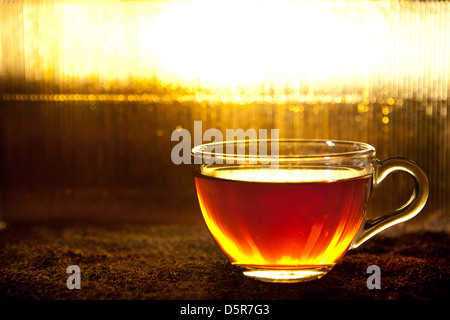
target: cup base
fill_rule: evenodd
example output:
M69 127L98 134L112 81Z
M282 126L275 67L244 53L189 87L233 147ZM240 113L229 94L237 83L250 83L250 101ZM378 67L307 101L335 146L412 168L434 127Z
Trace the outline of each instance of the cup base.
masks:
M303 268L281 269L272 268L256 267L243 267L244 269L243 274L247 277L255 279L261 281L265 282L278 283L293 283L304 282L319 279L329 272L333 267L331 264L326 266L308 267Z

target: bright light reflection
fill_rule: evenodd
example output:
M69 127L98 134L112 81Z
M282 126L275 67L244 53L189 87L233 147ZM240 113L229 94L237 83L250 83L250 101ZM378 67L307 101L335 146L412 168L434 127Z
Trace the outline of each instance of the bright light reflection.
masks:
M218 169L216 168L206 166L202 168L202 174L211 177L223 179L239 181L256 182L286 183L311 182L336 181L361 177L371 173L364 170L358 170L347 168L338 170L336 169L286 169L282 168L274 169L267 168L255 169L245 169L245 168L237 170L232 168L231 169L223 168Z
M251 271L244 271L243 274L249 277L256 278L263 281L265 280L271 282L291 282L304 281L321 278L327 271L302 270L288 270L282 271L278 270L276 271L264 270L258 271L253 270Z
M54 1L42 2L28 1L0 4L1 29L0 75L18 79L58 83L69 89L85 81L99 83L108 91L113 84L133 86L156 79L164 86L216 89L225 87L232 95L245 87L245 95L280 88L287 88L292 91L320 91L326 94L361 91L368 96L370 90L378 90L406 98L416 95L446 99L449 75L450 25L450 1L371 1L349 0L324 1L252 0L130 1L100 1Z

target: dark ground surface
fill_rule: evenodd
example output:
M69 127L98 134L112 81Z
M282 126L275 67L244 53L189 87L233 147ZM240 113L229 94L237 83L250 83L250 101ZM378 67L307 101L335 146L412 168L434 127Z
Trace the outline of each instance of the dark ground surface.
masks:
M265 283L246 278L225 259L203 225L150 225L140 224L104 226L67 224L63 226L11 226L0 232L0 299L41 300L129 300L133 299L168 300L252 300L393 300L416 299L423 300L448 299L450 295L449 268L450 236L447 232L425 231L406 232L399 236L378 235L355 250L349 251L341 263L321 279L298 284L281 284ZM69 265L79 265L81 272L81 290L69 290L65 284L69 275L65 272ZM381 289L368 290L366 283L369 274L365 272L369 265L379 265L381 272Z

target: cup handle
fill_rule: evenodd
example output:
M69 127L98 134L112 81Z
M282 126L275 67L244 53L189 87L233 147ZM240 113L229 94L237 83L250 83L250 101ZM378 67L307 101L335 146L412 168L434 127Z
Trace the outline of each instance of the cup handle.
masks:
M402 158L391 158L383 161L376 160L375 177L374 185L379 184L389 173L396 171L403 171L409 173L412 177L415 184L413 193L411 197L403 206L376 219L367 220L362 230L353 245L352 249L356 248L373 236L386 229L396 224L407 221L417 215L423 208L427 200L429 192L429 186L427 177L423 170L410 160Z

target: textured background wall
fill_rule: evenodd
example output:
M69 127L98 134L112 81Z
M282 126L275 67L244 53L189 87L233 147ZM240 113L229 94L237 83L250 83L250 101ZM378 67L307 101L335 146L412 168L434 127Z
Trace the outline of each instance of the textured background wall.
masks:
M1 215L5 222L22 222L55 220L82 221L140 221L189 223L201 221L190 166L172 164L169 154L175 143L170 140L171 132L181 127L193 131L193 121L202 120L204 129L279 129L282 137L346 139L366 142L375 146L380 159L401 155L414 160L426 171L431 185L430 198L425 210L413 223L421 223L438 215L448 217L449 155L449 90L450 4L446 1L404 2L380 1L371 15L367 8L378 2L327 2L311 11L324 13L336 26L351 25L339 31L353 30L352 26L361 25L363 29L349 38L337 38L330 23L320 29L321 41L314 47L294 36L306 32L290 24L285 31L272 28L299 46L283 48L279 43L271 55L289 50L310 53L299 57L282 55L276 61L290 61L279 66L281 82L262 77L259 82L217 86L206 66L198 65L196 70L204 71L187 80L172 75L167 69L188 64L187 57L197 64L201 64L202 50L208 49L209 56L216 51L207 46L221 45L224 53L239 51L251 58L249 51L236 46L237 29L229 29L231 37L223 37L223 29L218 29L217 40L191 38L174 47L176 29L181 32L191 24L173 21L169 32L164 21L174 17L176 2L148 1L113 1L106 7L102 1L92 3L81 1L57 2L12 2L0 2L1 47L0 64L0 131ZM377 216L409 199L412 183L401 174L393 174L375 192L369 210L369 216ZM309 62L318 71L315 78L309 72L297 74L316 53L322 60ZM252 1L251 6L240 7L245 14L257 9ZM236 65L220 56L216 64ZM352 61L363 69L346 70ZM169 53L176 52L174 60L161 59ZM161 37L144 38L156 30ZM273 36L268 35L266 47L270 49ZM237 25L243 29L246 14ZM190 16L195 20L199 6ZM295 60L307 60L298 65ZM325 38L328 30L332 38Z

